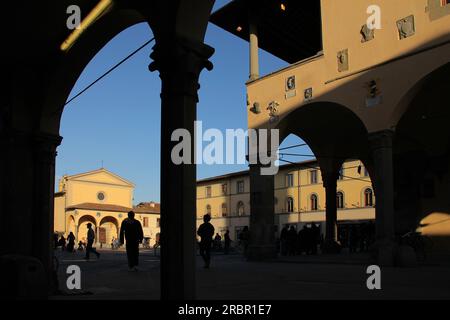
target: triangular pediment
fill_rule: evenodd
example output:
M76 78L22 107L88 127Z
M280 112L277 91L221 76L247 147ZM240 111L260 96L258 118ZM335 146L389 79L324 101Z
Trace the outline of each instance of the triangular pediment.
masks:
M70 181L74 181L89 182L121 186L134 187L134 184L127 180L103 168L101 169L72 176L69 176L68 179Z

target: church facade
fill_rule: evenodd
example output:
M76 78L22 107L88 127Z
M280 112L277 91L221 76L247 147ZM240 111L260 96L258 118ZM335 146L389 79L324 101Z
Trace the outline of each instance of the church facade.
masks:
M128 211L132 210L136 213L136 217L142 224L145 238L149 239L151 246L159 235L160 208L159 204L153 202L147 203L141 203L136 206L133 205L134 184L119 176L105 169L101 169L85 173L62 177L59 183L59 188L55 196L54 231L59 234L66 236L72 231L78 241L86 241L87 224L91 222L96 232L96 245L110 247L113 240L118 238L122 221L127 218Z

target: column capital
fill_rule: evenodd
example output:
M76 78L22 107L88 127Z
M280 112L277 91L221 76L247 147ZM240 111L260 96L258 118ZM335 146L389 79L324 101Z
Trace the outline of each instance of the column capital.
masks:
M339 177L339 170L337 170L333 172L328 171L326 172L321 172L322 174L322 179L324 188L336 188L337 186L337 181Z
M213 68L213 64L208 60L213 54L215 49L203 43L193 42L184 38L179 37L170 40L160 41L153 47L153 51L149 57L154 60L149 66L149 70L152 72L159 70L162 81L162 95L167 95L172 94L193 96L198 102L198 97L197 93L199 88L198 78L202 70L206 68L210 72Z
M40 161L51 164L54 164L57 153L56 151L57 147L61 144L63 138L58 135L56 135L45 133L38 133L32 135L32 139L34 150Z
M385 130L384 130L376 132L370 133L368 137L369 138L370 146L371 150L376 150L382 148L392 148L393 142L394 131L389 129Z

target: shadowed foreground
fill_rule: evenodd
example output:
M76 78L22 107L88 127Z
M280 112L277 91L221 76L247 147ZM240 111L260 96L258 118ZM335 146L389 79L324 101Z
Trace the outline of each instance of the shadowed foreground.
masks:
M197 285L198 299L210 300L219 299L227 300L242 299L258 300L267 299L283 300L296 299L450 299L450 280L449 265L438 265L431 263L415 268L382 268L382 291L369 291L366 286L367 274L363 256L356 256L352 259L347 255L336 256L300 257L286 258L277 262L255 263L248 263L239 255L213 256L211 269L203 269L200 256L197 261ZM92 258L90 262L85 262L81 253L72 254L57 252L60 262L59 275L60 287L65 289L67 265L79 265L82 271L82 292L70 293L53 297L52 299L74 300L79 299L159 299L160 274L159 270L160 266L159 257L155 257L152 251L140 252L140 272L128 272L125 252L104 250L100 259Z

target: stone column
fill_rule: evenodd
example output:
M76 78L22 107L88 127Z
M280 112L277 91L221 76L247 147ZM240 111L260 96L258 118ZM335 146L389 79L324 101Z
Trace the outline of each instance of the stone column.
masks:
M212 64L207 60L214 54L214 49L202 43L194 43L187 40L178 38L162 42L158 41L151 56L154 61L150 66L150 71L159 71L162 82L161 98L162 102L161 119L161 284L161 298L165 300L186 300L195 299L196 293L195 267L196 251L196 166L194 162L195 150L194 122L196 121L196 106L198 102L199 76L204 67L212 71ZM174 147L181 142L171 141L172 133L178 129L183 129L192 137L186 144L191 149L183 152L190 152L189 163L175 164L172 160L171 154Z
M250 243L247 254L247 259L254 261L258 261L276 258L276 252L274 232L274 175L261 175L261 165L255 165L250 165L250 204L251 208L250 219Z
M33 228L32 220L34 215L33 204L33 157L31 133L9 129L2 132L2 155L1 182L3 190L2 194L3 204L0 211L0 255L9 254L18 254L26 256L32 256Z
M373 160L373 171L374 179L373 184L375 189L376 199L376 245L378 261L379 265L388 266L393 265L395 256L394 227L394 196L393 173L393 154L392 147L393 131L389 130L373 133L369 135L370 146Z
M78 248L78 243L80 240L78 236L79 230L79 226L77 225L75 225L75 236L76 248Z
M51 288L55 285L53 276L53 242L54 220L54 199L55 177L55 167L56 149L62 141L62 137L46 134L39 134L33 136L34 168L34 185L33 215L31 222L33 225L32 243L34 256L41 260L49 276L48 280Z
M249 28L250 58L249 60L250 64L250 73L249 80L251 81L255 80L259 78L259 53L258 34L258 30L257 25L254 21L249 24Z
M326 191L326 229L325 244L324 249L326 253L337 253L340 251L340 247L338 243L337 224L337 202L336 198L337 190L337 181L339 173L337 170L333 172L323 172L322 175L323 185Z

